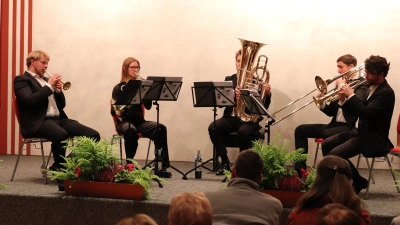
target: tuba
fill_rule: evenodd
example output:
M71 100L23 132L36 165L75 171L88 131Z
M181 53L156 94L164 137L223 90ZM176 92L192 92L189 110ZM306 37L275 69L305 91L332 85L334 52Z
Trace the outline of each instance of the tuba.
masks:
M242 39L239 38L242 48L242 56L241 65L238 71L237 76L238 78L237 85L239 89L247 89L256 91L260 93L260 97L263 102L266 96L266 93L262 86L264 82L269 82L270 75L268 69L266 68L268 59L265 55L259 55L256 67L253 67L257 53L265 44ZM246 106L244 101L238 95L236 98L236 107L234 108L234 112L235 116L240 118L244 122L257 122L260 116L261 115L255 114L248 114L245 112ZM258 70L262 70L261 76L258 74ZM264 65L260 65L260 62L264 62Z

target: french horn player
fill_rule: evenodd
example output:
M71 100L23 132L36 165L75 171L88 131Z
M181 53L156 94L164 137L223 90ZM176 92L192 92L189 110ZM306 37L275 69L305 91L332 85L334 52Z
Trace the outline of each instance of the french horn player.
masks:
M306 154L308 151L308 138L321 138L325 139L336 134L352 129L356 121L356 116L351 112L347 110L343 110L338 104L339 97L338 92L339 88L346 83L350 84L356 82L354 86L353 84L354 92L358 98L362 98L365 92L368 88L365 79L362 75L363 65L357 66L357 60L352 54L346 54L339 57L336 61L337 71L340 75L322 82L318 82L319 77L316 77L317 88L323 90L314 97L314 101L322 112L332 119L328 124L319 123L309 124L303 124L296 127L294 135L295 137L295 149L303 148ZM303 172L306 168L306 162L299 162L294 165L300 177L301 177ZM325 93L329 84L335 82L336 88L332 88L329 93Z
M230 169L229 163L230 163L227 153L225 142L225 140L230 132L237 132L238 136L237 140L239 144L240 151L242 151L251 148L252 141L258 138L257 136L259 129L259 121L263 120L260 115L253 121L251 121L252 115L246 114L247 110L245 107L239 116L237 112L237 107L226 107L224 111L223 117L210 124L208 129L211 141L212 141L216 149L217 156L221 158L221 163L217 171L216 175L223 175L223 169ZM251 89L245 86L240 87L239 80L245 80L245 78L240 76L248 75L251 73L245 64L249 64L250 68L254 62L250 62L259 49L264 44L242 40L243 48L237 51L235 56L237 73L226 77L224 81L232 81L236 97L235 102L237 106L240 101L240 89ZM260 92L264 93L264 97L263 102L266 109L269 107L271 99L271 88L268 82L262 81L259 79L262 77L255 77L251 74L251 78L255 78L259 84L256 85L255 89ZM258 45L250 49L247 45L248 44ZM246 117L244 122L241 117Z
M166 178L171 178L171 173L167 169L170 165L167 141L167 127L161 123L158 124L159 131L156 135L157 123L153 121L147 121L144 117L144 109L150 110L152 106L152 100L142 100L142 104L128 105L117 105L111 104L111 115L119 117L116 123L116 129L117 133L124 136L124 144L127 162L127 163L131 163L130 159L134 159L138 145L139 133L144 137L148 138L154 141L157 152L161 153L162 168L158 168L157 175ZM120 82L113 88L112 95L112 103L114 103L120 96L129 80L144 80L139 75L141 67L139 61L132 57L128 57L123 61Z

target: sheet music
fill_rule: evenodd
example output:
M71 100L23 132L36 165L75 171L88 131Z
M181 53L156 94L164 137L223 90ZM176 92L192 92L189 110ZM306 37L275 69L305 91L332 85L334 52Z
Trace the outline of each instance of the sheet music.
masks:
M182 83L182 77L166 77L165 82L163 88L161 92L160 100L174 100L178 98L179 90L180 87Z
M139 90L135 95L131 101L131 104L140 104L142 99L145 97L153 82L154 81L148 80L143 80L141 83Z

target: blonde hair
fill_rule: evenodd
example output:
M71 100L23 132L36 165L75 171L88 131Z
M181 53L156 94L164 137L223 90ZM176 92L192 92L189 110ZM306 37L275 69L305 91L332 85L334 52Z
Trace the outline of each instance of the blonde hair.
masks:
M210 203L204 194L200 192L195 192L191 193L187 192L186 193L182 193L175 196L171 199L170 207L168 215L170 225L212 225L212 211Z
M42 56L46 57L49 61L50 60L50 56L45 52L41 50L36 50L29 53L29 54L27 58L26 57L26 62L27 68L29 68L31 64L31 60L34 59L32 60L37 60Z
M128 57L123 61L121 73L121 78L120 82L124 82L127 83L130 79L130 77L128 73L128 69L129 65L133 62L137 62L139 67L140 67L140 62L136 59L132 57Z

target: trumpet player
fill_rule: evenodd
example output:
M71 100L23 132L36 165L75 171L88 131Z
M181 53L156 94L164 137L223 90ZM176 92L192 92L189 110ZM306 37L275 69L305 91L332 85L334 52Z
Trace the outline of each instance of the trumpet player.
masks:
M379 157L387 155L393 146L388 137L395 99L395 95L393 90L388 83L386 79L390 65L384 57L372 55L364 61L367 82L370 86L360 100L355 94L355 91L346 84L341 87L339 91L339 105L342 109L353 113L358 119L358 123L350 130L330 137L325 140L322 145L322 150L324 155L336 155L347 160L351 168L352 172L353 188L357 194L368 186L368 181L360 175L358 171L349 159L361 153L366 157Z
M48 67L50 56L45 52L41 50L31 51L26 59L27 69L24 74L16 76L14 80L14 90L20 115L20 125L21 133L24 138L44 138L52 142L51 146L51 150L53 154L54 162L49 170L58 170L64 167L60 164L64 162L66 143L61 143L70 137L79 136L85 136L100 140L100 136L97 131L81 124L77 121L68 118L63 109L66 105L65 97L61 88L61 75L54 74L48 78L43 77Z
M295 149L303 148L306 154L308 152L308 138L323 138L325 139L331 136L345 131L349 131L354 125L356 118L354 112L348 110L344 110L338 105L338 101L334 101L329 104L321 104L320 109L323 113L332 118L329 124L303 124L296 127L294 135L295 141ZM337 71L340 75L348 71L357 66L357 60L354 56L349 54L344 54L346 55L340 56L336 61ZM354 92L357 98L361 98L368 87L366 84L363 84L358 86ZM300 172L301 168L306 169L306 162L299 162L295 164L295 168L298 172L300 177L302 173ZM336 80L336 86L338 87L345 84L347 82L344 79L340 78ZM357 76L357 73L351 74L351 78ZM323 93L318 93L316 97L321 97Z
M152 106L152 100L144 100L141 104L133 105L126 107L124 111L118 113L121 113L120 120L116 125L116 132L124 136L124 144L127 161L129 164L129 159L134 159L138 146L139 133L144 137L149 138L154 141L156 149L161 149L162 167L157 175L167 178L171 177L171 173L166 170L170 166L167 139L167 130L166 126L160 123L158 124L159 134L155 132L157 128L157 123L153 121L148 121L144 119L142 108L142 104L148 110L150 110ZM116 100L122 92L123 88L128 82L130 80L134 80L141 79L139 73L141 68L138 60L132 57L128 57L123 61L120 82L113 89L112 94L112 98ZM114 107L111 107L111 115L115 116L117 115Z
M259 128L259 122L242 122L239 118L234 115L233 111L233 107L226 107L224 111L223 117L215 121L215 132L214 129L214 121L210 124L208 129L210 138L216 148L217 156L221 158L221 165L217 171L216 175L224 175L223 170L226 169L230 169L230 161L228 157L226 147L224 141L224 136L232 132L238 132L238 139L240 151L247 150L245 149L251 148L251 143L254 138L254 134L258 132ZM271 86L267 83L263 83L262 87L266 92L266 97L264 101L264 105L267 110L269 106L271 101ZM233 74L233 75L226 77L224 81L232 81L233 85L235 88L236 96L240 96L240 90L236 87L238 78L237 74ZM237 70L241 67L242 54L240 49L235 55L235 60L236 68Z

